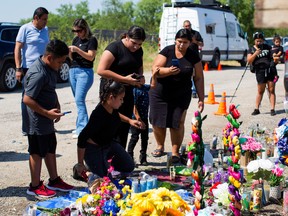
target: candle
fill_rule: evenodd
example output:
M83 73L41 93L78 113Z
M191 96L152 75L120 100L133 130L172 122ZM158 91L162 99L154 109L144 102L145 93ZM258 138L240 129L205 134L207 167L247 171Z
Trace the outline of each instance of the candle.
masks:
M288 189L286 189L283 193L283 214L286 215L288 214Z

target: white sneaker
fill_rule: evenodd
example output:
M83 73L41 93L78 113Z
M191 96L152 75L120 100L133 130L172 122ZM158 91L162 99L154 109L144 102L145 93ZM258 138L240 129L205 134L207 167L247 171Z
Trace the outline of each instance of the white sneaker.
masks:
M71 132L74 134L76 134L76 129Z
M72 137L74 139L78 139L78 134L73 134Z

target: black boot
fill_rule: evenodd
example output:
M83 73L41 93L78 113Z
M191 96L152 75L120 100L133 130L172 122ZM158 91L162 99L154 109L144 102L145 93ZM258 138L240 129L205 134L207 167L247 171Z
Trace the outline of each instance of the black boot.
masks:
M140 154L139 159L141 165L147 166L148 164L146 157L146 154Z

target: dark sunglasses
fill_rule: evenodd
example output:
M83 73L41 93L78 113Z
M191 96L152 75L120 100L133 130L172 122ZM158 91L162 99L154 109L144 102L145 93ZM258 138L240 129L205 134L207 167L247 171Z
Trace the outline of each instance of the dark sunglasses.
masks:
M83 31L83 29L77 30L73 30L75 29L71 30L73 33L78 33Z

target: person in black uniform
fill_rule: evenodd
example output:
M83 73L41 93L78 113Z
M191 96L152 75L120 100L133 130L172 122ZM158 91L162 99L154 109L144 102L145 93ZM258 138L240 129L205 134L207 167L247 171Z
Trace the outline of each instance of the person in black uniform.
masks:
M103 86L108 79L112 79L118 82L125 84L125 96L123 105L120 107L119 112L124 115L130 118L132 117L133 111L134 102L133 95L133 89L136 85L139 87L144 84L145 80L135 75L143 75L143 51L141 46L144 41L146 37L144 29L138 26L131 26L127 33L123 35L121 40L113 42L107 46L101 57L97 70L97 72L101 77L100 90L100 94ZM115 138L121 145L125 150L126 148L127 140L130 127L131 126L123 121L117 133Z
M252 115L256 115L260 114L259 106L260 106L262 100L266 85L268 89L270 97L269 96L271 109L270 112L271 116L276 115L275 108L276 95L275 94L275 85L274 80L276 72L274 70L270 70L271 66L271 63L273 63L273 59L271 53L271 48L268 44L264 44L264 34L261 32L257 32L253 34L254 44L249 50L247 57L247 62L253 67L252 71L255 72L257 83L257 87L258 89L256 97L256 102L254 112L253 110Z
M195 51L199 53L199 57L202 58L202 55L200 55L199 50L199 46L202 47L204 46L203 38L202 38L201 34L197 31L193 29L192 30L191 22L189 20L185 20L183 23L183 28L190 30L192 38L192 43L190 45L191 48L194 49L195 49ZM193 98L197 98L197 96L196 89L192 78L192 96Z
M121 146L121 145L113 140L114 135L116 134L122 122L126 122L130 125L136 128L141 128L142 124L140 121L126 117L118 112L119 107L123 104L123 99L125 95L125 87L121 84L112 80L110 80L104 84L100 97L100 102L93 111L86 126L84 128L79 135L77 145L78 163L77 173L81 176L82 172L86 170L84 163L84 159L89 171L101 177L107 176L109 165L108 160L112 158L112 166L118 171L122 173L129 173L133 171L135 166L134 162L127 152Z
M149 120L153 127L154 134L157 144L157 149L151 154L155 157L164 156L164 144L166 136L166 128L170 128L172 148L172 163L177 163L180 161L179 152L184 136L184 124L187 110L190 104L192 91L191 90L192 84L191 79L194 67L195 69L195 73L194 80L197 92L199 98L198 103L198 109L202 112L204 108L204 80L202 64L197 52L189 47L192 40L191 32L186 29L180 29L175 36L175 45L166 46L163 50L162 49L154 61L152 69L153 73L157 73L156 85L150 90L149 98L150 106L150 111Z

